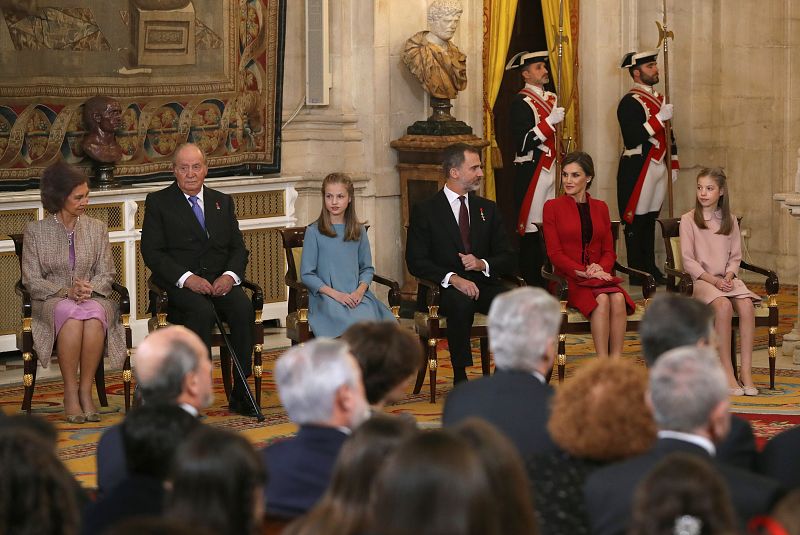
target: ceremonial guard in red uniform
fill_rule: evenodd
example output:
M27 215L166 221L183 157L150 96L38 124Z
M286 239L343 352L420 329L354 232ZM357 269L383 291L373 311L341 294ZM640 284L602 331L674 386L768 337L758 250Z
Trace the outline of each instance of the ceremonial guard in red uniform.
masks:
M676 179L679 167L674 135L672 139L672 159L669 170L665 162L666 146L665 122L673 117L673 105L664 103L664 97L655 90L654 86L659 80L657 60L658 51L632 52L625 55L620 67L628 69L635 85L621 100L616 111L624 143L617 176L617 192L620 215L623 222L628 262L631 267L651 273L659 284L664 282L664 276L655 263L654 245L655 235L655 223L665 197L668 178Z
M557 106L555 94L544 89L544 84L549 83L548 60L548 51L518 53L507 63L506 70L519 69L525 85L513 99L510 109L510 121L515 147L514 165L515 169L514 195L518 212L516 230L520 236L519 247L519 264L521 275L529 285L545 287L541 274L541 267L544 259L541 232L536 223L542 223L544 202L554 197L556 144L555 139L555 125L564 120L564 108Z

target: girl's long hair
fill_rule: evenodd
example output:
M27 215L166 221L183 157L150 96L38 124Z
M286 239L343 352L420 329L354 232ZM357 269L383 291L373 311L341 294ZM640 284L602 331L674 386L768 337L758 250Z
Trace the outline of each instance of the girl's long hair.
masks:
M729 235L733 227L733 220L730 209L729 192L726 175L723 169L719 167L713 168L702 168L697 177L698 180L703 177L708 177L714 180L719 189L723 192L718 201L717 208L722 210L722 218L720 228L716 234ZM696 206L694 212L694 221L698 228L703 229L707 228L703 215L702 206L696 197Z
M329 237L336 237L337 234L332 225L330 219L330 215L325 205L325 191L327 186L333 184L341 184L345 186L350 200L344 214L345 224L345 228L344 241L356 241L360 240L361 234L361 227L363 223L358 221L355 211L355 204L354 187L351 179L346 173L331 173L325 177L322 183L321 190L323 201L320 215L316 222L320 233Z

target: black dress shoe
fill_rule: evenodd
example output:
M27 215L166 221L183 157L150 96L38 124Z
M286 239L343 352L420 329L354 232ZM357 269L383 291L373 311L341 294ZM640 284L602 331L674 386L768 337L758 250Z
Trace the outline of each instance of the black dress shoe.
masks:
M229 401L229 410L243 416L250 417L257 417L258 413L254 405L250 403L248 399L232 395Z

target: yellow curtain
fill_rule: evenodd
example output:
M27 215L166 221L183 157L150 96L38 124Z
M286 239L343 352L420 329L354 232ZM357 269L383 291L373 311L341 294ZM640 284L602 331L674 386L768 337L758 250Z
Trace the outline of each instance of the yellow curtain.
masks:
M559 105L567 108L567 112L562 133L563 139L572 138L571 150L575 150L580 147L579 114L579 105L577 79L578 65L577 51L578 47L578 0L563 0L563 34L565 38L562 63L563 67L562 80L563 88L557 88L559 93ZM557 43L559 23L559 0L541 0L544 24L547 42L550 51L551 79L555 85L558 80L558 50Z
M484 162L485 188L485 196L490 199L496 199L494 167L501 167L500 152L497 146L494 130L493 108L502 82L508 49L512 33L518 0L484 0L483 66L483 79L484 138L490 142Z

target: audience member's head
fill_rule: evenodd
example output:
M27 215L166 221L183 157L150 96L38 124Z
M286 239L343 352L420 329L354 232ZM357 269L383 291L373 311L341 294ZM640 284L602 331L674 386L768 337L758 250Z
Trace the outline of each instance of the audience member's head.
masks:
M137 389L145 403L184 403L192 406L199 410L211 406L214 398L211 375L212 369L207 348L199 337L192 331L182 326L171 326L154 331L148 335L136 349L134 371L138 385Z
M490 480L479 456L467 442L450 431L440 429L419 434L404 443L394 455L390 456L379 475L375 487L369 533L376 535L497 535L501 533Z
M316 535L322 533L329 535L359 535L366 532L370 501L370 496L376 475L385 461L400 445L403 441L416 434L417 430L413 422L404 418L377 415L367 420L353 432L343 445L333 470L331 482L325 494L311 511L290 525L282 534L287 535Z
M179 520L191 525L204 526L218 535L254 535L258 532L263 514L263 488L266 481L266 473L260 457L244 437L235 433L204 426L194 431L178 449L175 455L166 504L165 516Z
M530 372L535 371L545 374L552 368L561 320L559 303L550 295L540 288L524 287L500 294L492 302L488 317L488 327L490 346L493 353L496 365L500 369Z
M647 371L628 361L617 359L595 359L580 367L572 378L557 389L553 398L548 425L548 430L554 442L562 449L574 457L599 461L613 461L630 457L648 450L656 440L656 428L651 411L645 402L648 384Z
M130 473L149 476L163 480L168 476L176 450L191 432L200 425L196 418L177 405L173 404L157 404L149 403L135 409L128 414L121 425L121 431L127 467Z
M49 535L78 535L80 526L79 508L75 492L75 483L71 475L56 456L52 446L33 431L21 428L7 428L0 431L0 505L0 533L11 534L45 533Z
M202 526L195 525L189 525L174 519L155 517L139 517L120 522L104 532L104 535L215 535Z
M487 473L492 490L491 494L495 502L493 509L500 524L501 533L510 535L517 534L536 535L538 530L533 508L533 501L524 467L517 448L507 438L488 422L478 418L468 418L450 430L465 440L478 455Z
M301 425L312 424L329 426L355 428L368 417L369 413L359 366L346 344L341 341L326 339L316 339L304 344L296 346L286 351L276 362L274 374L278 392L282 403L292 421Z
M800 489L795 489L788 493L777 503L769 516L765 516L757 517L751 520L748 526L750 535L800 535Z
M0 418L0 431L23 429L30 431L46 442L55 452L56 448L58 434L55 426L43 418L27 414L17 414Z
M707 347L687 346L669 351L658 358L650 373L649 397L656 423L659 429L690 433L704 436L717 443L724 438L729 430L730 422L727 381L719 360L715 351Z
M726 485L707 460L685 452L675 452L664 458L638 485L634 499L631 521L627 535L677 535L684 534L733 535L738 532L733 509Z
M671 294L659 294L650 303L640 323L639 332L643 355L648 367L652 367L659 356L668 351L678 347L694 345L713 345L714 330L713 325L713 311L711 307L695 299L689 297Z
M359 322L348 328L340 338L348 344L360 367L367 399L370 405L381 407L387 403L401 400L410 379L421 368L424 358L422 347L417 337L394 322Z

